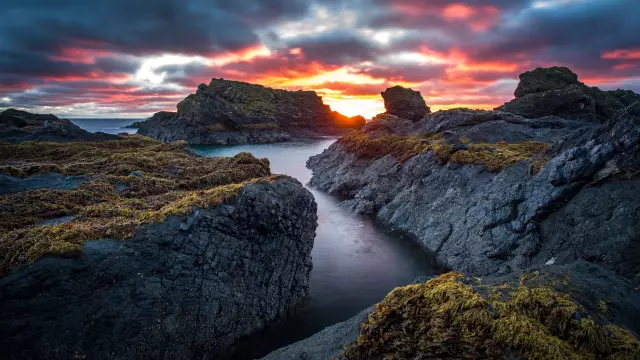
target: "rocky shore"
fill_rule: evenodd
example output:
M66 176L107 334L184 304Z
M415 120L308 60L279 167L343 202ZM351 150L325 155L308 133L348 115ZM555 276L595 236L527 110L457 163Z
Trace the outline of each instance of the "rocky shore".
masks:
M638 235L640 228L640 156L640 96L628 90L604 91L579 83L577 75L566 68L538 68L521 75L515 99L492 111L456 109L430 113L417 92L394 90L405 95L385 103L387 110L361 129L348 134L306 163L313 172L311 185L344 199L343 205L359 213L371 215L388 228L408 232L446 267L464 274L451 274L396 290L374 309L328 331L274 353L266 358L323 359L339 356L349 359L382 359L389 353L401 358L425 358L509 359L640 359L639 320L640 250ZM362 322L357 335L353 325Z
M177 105L177 112L160 112L145 121L134 123L131 127L138 128L139 133L162 141L184 140L191 144L215 144L224 145L254 143L266 143L286 141L299 137L343 134L351 129L360 128L365 122L364 117L358 116L350 118L331 110L314 91L296 91L276 90L258 85L221 79L212 79L209 85L200 84L195 94L190 95Z
M2 182L15 185L0 195L0 359L184 359L225 357L233 343L288 312L309 293L309 277L312 265L310 256L317 224L316 205L312 195L295 179L271 174L268 161L245 153L229 158L205 158L192 153L184 142L162 143L136 135L123 135L114 140L97 141L0 143L0 175Z

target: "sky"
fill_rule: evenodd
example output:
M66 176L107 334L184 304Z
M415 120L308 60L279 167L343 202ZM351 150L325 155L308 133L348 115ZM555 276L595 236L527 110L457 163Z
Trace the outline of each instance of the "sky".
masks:
M333 109L350 116L360 114L368 118L385 110L379 93L389 86L400 85L419 90L432 110L460 107L491 109L511 99L521 72L540 66L564 65L573 69L586 84L609 89L622 88L640 91L640 0L634 0L275 0L0 0L0 109L11 107L66 117L147 117L158 111L174 111L178 102L196 89L197 85L218 78L251 82L275 88L315 90Z

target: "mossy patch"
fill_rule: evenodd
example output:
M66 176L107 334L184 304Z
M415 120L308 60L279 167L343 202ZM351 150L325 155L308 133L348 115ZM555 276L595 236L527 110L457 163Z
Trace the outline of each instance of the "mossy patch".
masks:
M422 284L415 284L395 289L384 299L361 327L360 334L356 341L345 348L344 355L346 359L504 359L510 351L520 352L526 359L544 360L549 359L640 359L640 343L627 331L612 325L601 325L585 316L580 305L572 301L568 295L543 287L529 287L521 285L514 289L505 284L489 286L489 291L479 291L480 285L472 286L473 281L458 273L448 273Z
M28 142L16 145L0 144L0 172L19 177L55 172L65 175L87 175L91 180L72 190L52 190L42 189L0 196L0 276L17 265L35 261L48 254L63 254L77 251L86 240L108 238L123 240L132 236L139 226L164 220L167 216L187 214L195 207L204 208L221 203L235 196L247 183L272 180L268 159L256 159L250 153L241 153L233 157L206 158L193 154L183 142L163 143L138 136L130 136L117 141L60 143ZM70 222L53 226L38 225L44 220L70 215L75 217Z
M436 134L428 137L414 136L383 136L371 138L365 133L361 131L352 131L341 139L339 141L348 152L354 153L361 158L379 158L389 155L394 156L398 161L403 162L413 157L430 151L434 151L438 159L443 162L450 162L462 164L473 164L486 166L489 171L498 172L509 166L522 161L531 161L534 172L538 172L548 159L543 156L549 148L548 144L532 141L527 141L515 143L500 142L494 143L472 143L466 140L463 147L457 148L445 142L440 135Z

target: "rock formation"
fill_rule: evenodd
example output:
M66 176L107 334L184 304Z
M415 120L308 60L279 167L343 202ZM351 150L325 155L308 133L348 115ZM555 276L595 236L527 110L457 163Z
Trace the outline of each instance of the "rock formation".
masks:
M100 132L94 133L87 132L68 120L59 118L51 114L45 115L31 113L14 109L8 109L0 113L0 141L7 142L40 141L56 141L60 142L73 141L96 141L113 140L118 138L118 136Z
M255 331L288 311L309 293L310 257L317 221L314 197L293 178L271 175L268 161L245 153L229 158L205 158L190 152L184 142L162 143L137 135L123 136L117 141L89 142L0 144L0 174L16 185L0 196L0 359L63 359L76 358L99 359L185 359L222 357L236 340ZM46 176L65 179L57 182L31 180Z
M420 92L400 86L395 86L385 90L381 95L384 101L385 108L388 114L413 121L420 121L426 114L430 113L430 109L426 104L420 93Z
M131 125L139 129L139 133L163 141L184 140L193 144L222 144L263 143L285 141L297 136L334 135L342 133L351 128L359 128L364 123L360 117L349 118L331 110L314 91L296 91L276 90L258 85L220 79L212 79L209 85L200 84L195 94L188 95L177 107L177 113L169 112L159 112L147 120Z
M498 109L526 117L531 118L554 115L568 119L605 121L615 115L617 111L640 99L640 95L626 91L603 91L595 87L590 87L578 81L578 76L566 67L553 67L549 68L538 68L520 75L520 82L515 92L515 99L505 104Z
M609 309L626 309L611 318L592 316L598 326L611 322L638 333L638 319L626 319L640 304L637 291L620 289L637 289L640 284L640 248L637 235L640 230L640 176L640 96L630 91L603 91L577 82L577 76L566 68L539 69L523 74L514 100L493 111L454 109L433 113L416 122L389 114L379 115L361 129L348 134L319 155L310 158L307 164L313 171L311 185L344 198L343 205L359 213L370 214L386 227L408 233L446 267L493 282L533 271L543 275L580 265L582 270L566 282L608 278L599 290L594 290L595 285L581 285L576 289L557 289L570 294L570 298L587 307L600 301L611 305L630 301L627 305L612 305ZM368 325L347 358L359 359L370 350L370 355L401 350L382 347L376 354L374 329ZM640 357L640 346L633 342L630 358ZM521 345L519 357L536 357ZM570 343L565 349L580 352L580 344ZM412 313L422 311L416 303L405 310ZM570 326L588 326L574 317ZM452 359L461 355L454 352L448 354ZM562 355L548 358L572 358Z

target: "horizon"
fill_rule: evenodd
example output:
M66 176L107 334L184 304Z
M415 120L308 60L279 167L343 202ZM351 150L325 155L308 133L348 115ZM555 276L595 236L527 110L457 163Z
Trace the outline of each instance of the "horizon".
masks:
M195 91L198 84L217 78L253 83L285 90L314 90L334 110L348 116L361 115L368 119L385 110L380 92L396 84L418 90L433 111L457 107L492 109L513 98L519 74L537 67L566 66L573 70L582 82L605 89L630 89L640 93L640 28L640 7L633 5L633 0L569 0L545 1L465 0L461 1L387 0L328 1L300 0L245 0L238 3L165 0L144 4L118 0L106 4L69 0L53 5L43 0L30 1L6 0L0 7L7 16L0 29L0 109L15 108L41 113L51 113L64 118L146 118L159 111L175 111L177 103ZM45 24L43 31L33 24Z

